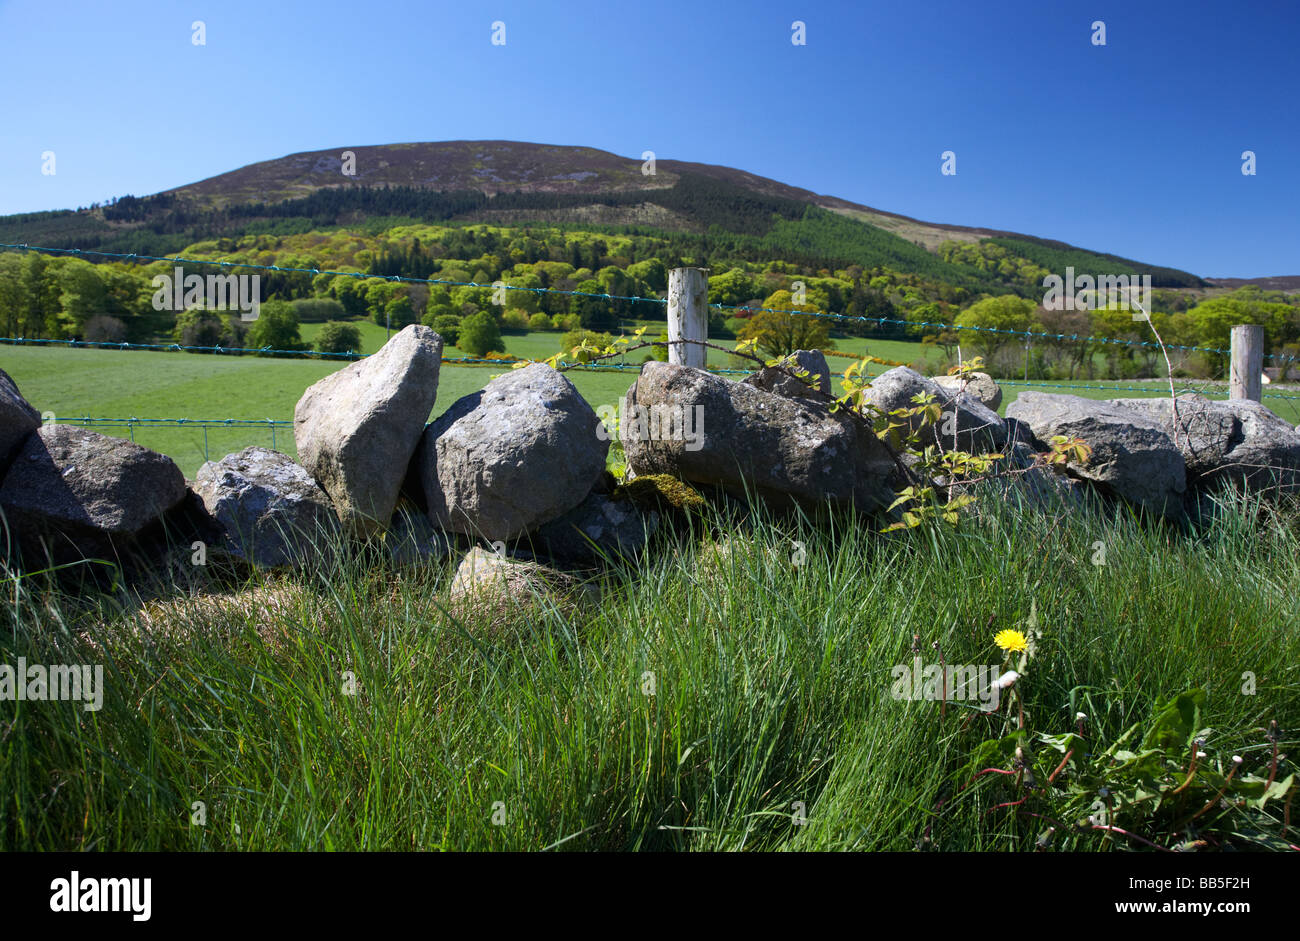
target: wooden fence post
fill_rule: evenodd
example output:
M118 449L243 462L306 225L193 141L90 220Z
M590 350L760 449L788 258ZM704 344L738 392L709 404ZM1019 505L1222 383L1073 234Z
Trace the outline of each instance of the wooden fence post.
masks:
M667 308L669 345L669 363L705 369L707 350L702 344L707 338L708 315L707 304L707 269L695 268L674 268L669 271Z
M1250 324L1232 326L1231 335L1230 400L1244 399L1260 402L1262 393L1263 327L1259 325Z

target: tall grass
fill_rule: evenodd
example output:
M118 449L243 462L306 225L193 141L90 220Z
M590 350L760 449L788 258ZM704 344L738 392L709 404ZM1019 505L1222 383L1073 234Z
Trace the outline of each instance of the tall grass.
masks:
M1268 762L1263 730L1276 718L1292 750L1300 724L1299 531L1296 517L1233 498L1209 531L1191 538L1123 516L1019 514L1000 502L960 526L883 536L848 518L716 520L710 537L661 546L639 565L619 564L591 577L599 602L526 598L509 619L445 604L453 562L401 571L351 554L319 570L259 578L230 590L211 585L144 602L105 597L87 605L24 581L7 580L0 663L103 663L107 689L101 712L66 702L0 702L0 849L908 850L924 844L942 850L1032 849L1039 827L993 806L980 787L962 790L958 772L1000 719L962 705L891 698L891 666L911 663L914 646L931 663L936 640L949 663L998 664L992 634L1037 617L1043 640L1019 687L1035 730L1070 731L1076 709L1088 713L1093 740L1107 744L1164 698L1194 686L1208 691L1209 753ZM1082 830L1057 842L1062 849L1124 848L1127 844ZM1258 677L1255 695L1242 693L1245 672ZM1105 565L1093 565L1097 541L1105 546Z

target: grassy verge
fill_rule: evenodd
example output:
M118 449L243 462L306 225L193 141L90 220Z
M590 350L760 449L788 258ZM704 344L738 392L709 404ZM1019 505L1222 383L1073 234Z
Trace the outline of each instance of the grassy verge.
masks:
M1014 808L1010 780L997 773L970 782L970 757L1012 720L1009 702L992 715L964 705L892 698L892 668L940 645L949 663L998 664L994 631L1037 624L1043 635L1016 689L1034 731L1070 732L1078 711L1088 714L1088 751L1108 746L1175 693L1204 689L1205 770L1241 755L1249 772L1267 773L1271 719L1283 728L1282 751L1295 751L1300 723L1300 526L1295 515L1261 515L1240 503L1200 538L1178 536L1121 516L1018 516L991 500L984 519L887 538L849 521L718 523L722 551L696 539L595 579L599 603L522 605L511 618L450 617L437 601L451 563L398 573L349 560L318 570L135 607L123 597L80 609L59 596L7 583L0 663L103 663L107 689L102 711L48 702L0 703L0 849L559 849L1026 850L1060 808L1047 794ZM1054 849L1143 849L1137 838L1072 828L1055 836ZM1139 806L1112 821L1129 833L1159 840ZM1235 809L1214 809L1197 825L1232 828ZM1275 800L1263 814L1276 830L1282 810Z

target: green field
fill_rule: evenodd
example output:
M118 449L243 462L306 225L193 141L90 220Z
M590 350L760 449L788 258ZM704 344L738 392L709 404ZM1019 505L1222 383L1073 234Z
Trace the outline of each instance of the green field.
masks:
M888 360L910 363L924 355L920 343L892 340L868 340L864 338L834 338L834 350L858 355L869 354ZM563 333L558 331L531 331L525 334L504 333L502 337L508 353L532 359L545 359L560 350ZM389 332L371 321L358 319L347 322L359 329L362 341L360 352L367 354L375 352L384 344ZM629 334L641 326L647 327L645 340L655 340L664 326L663 322L637 321L624 323L623 333ZM300 335L304 343L312 346L325 324L319 323L300 324ZM716 351L709 350L709 364L715 368L729 366L729 357ZM446 346L443 354L448 357L459 357L468 355L455 346ZM735 340L716 339L710 342L734 349ZM643 358L645 353L640 351L635 359Z
M0 367L11 375L26 398L42 413L51 412L57 420L128 418L292 420L295 404L308 386L345 365L345 361L318 361L132 351L7 348L0 349ZM268 428L242 426L223 428L136 426L129 432L125 426L95 427L103 433L127 437L173 458L191 478L203 462L252 445L271 446L296 458L290 427ZM481 388L492 376L509 370L510 366L448 366L441 368L437 401L431 417L438 416L457 399ZM634 369L624 371L574 372L570 376L589 402L615 404L633 380Z
M319 360L159 352L2 346L0 350L0 366L12 376L24 395L39 411L53 413L56 419L155 419L291 421L296 402L308 386L347 364L345 360ZM267 428L124 425L92 425L103 433L123 436L168 455L192 478L203 462L252 445L263 445L296 457L290 427ZM1023 383L1004 381L1004 409L1023 388L1070 393L1097 399L1168 394L1162 384L1125 382ZM593 407L603 404L615 405L634 379L636 366L645 353L629 355L623 369L573 370L566 373ZM509 367L448 365L441 369L438 396L432 418ZM837 340L838 350L866 353L908 363L920 357L920 343ZM544 358L559 350L560 333L534 333L504 337L508 352L530 358ZM1300 401L1266 392L1265 404L1291 423L1300 422ZM710 351L710 366L732 368L731 356ZM382 343L384 331L372 324L365 337ZM840 372L852 361L831 356L831 370ZM465 355L452 346L443 350L446 357ZM872 366L873 375L885 367ZM1288 389L1282 395L1300 395Z

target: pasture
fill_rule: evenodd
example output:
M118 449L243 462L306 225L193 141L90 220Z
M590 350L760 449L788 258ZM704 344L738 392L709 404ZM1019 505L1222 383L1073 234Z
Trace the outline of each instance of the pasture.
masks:
M292 421L294 406L306 388L348 361L56 347L0 346L0 366L12 376L25 397L41 412L51 412L59 421L81 418L223 419ZM191 479L203 462L257 444L297 457L289 426L207 428L196 426L115 426L90 426L103 433L126 437L173 458ZM1003 382L1003 410L1024 389L1069 393L1095 399L1166 395L1168 387L1156 382ZM626 358L625 369L569 370L568 376L591 405L615 405L633 381L643 351ZM510 366L444 364L440 373L438 399L430 418L436 418L457 399L478 389ZM919 343L838 340L836 349L910 363L922 355ZM544 358L559 350L560 333L535 333L504 337L508 353L532 358ZM1292 388L1266 389L1264 404L1290 422L1300 422L1300 392ZM710 350L710 367L729 368L735 365L727 355ZM828 357L832 371L838 373L853 361L840 357ZM382 343L385 331L371 324L372 330L362 336ZM446 347L445 357L465 356L457 347ZM1215 394L1216 389L1201 382L1195 386ZM870 370L875 375L885 368L874 364Z

